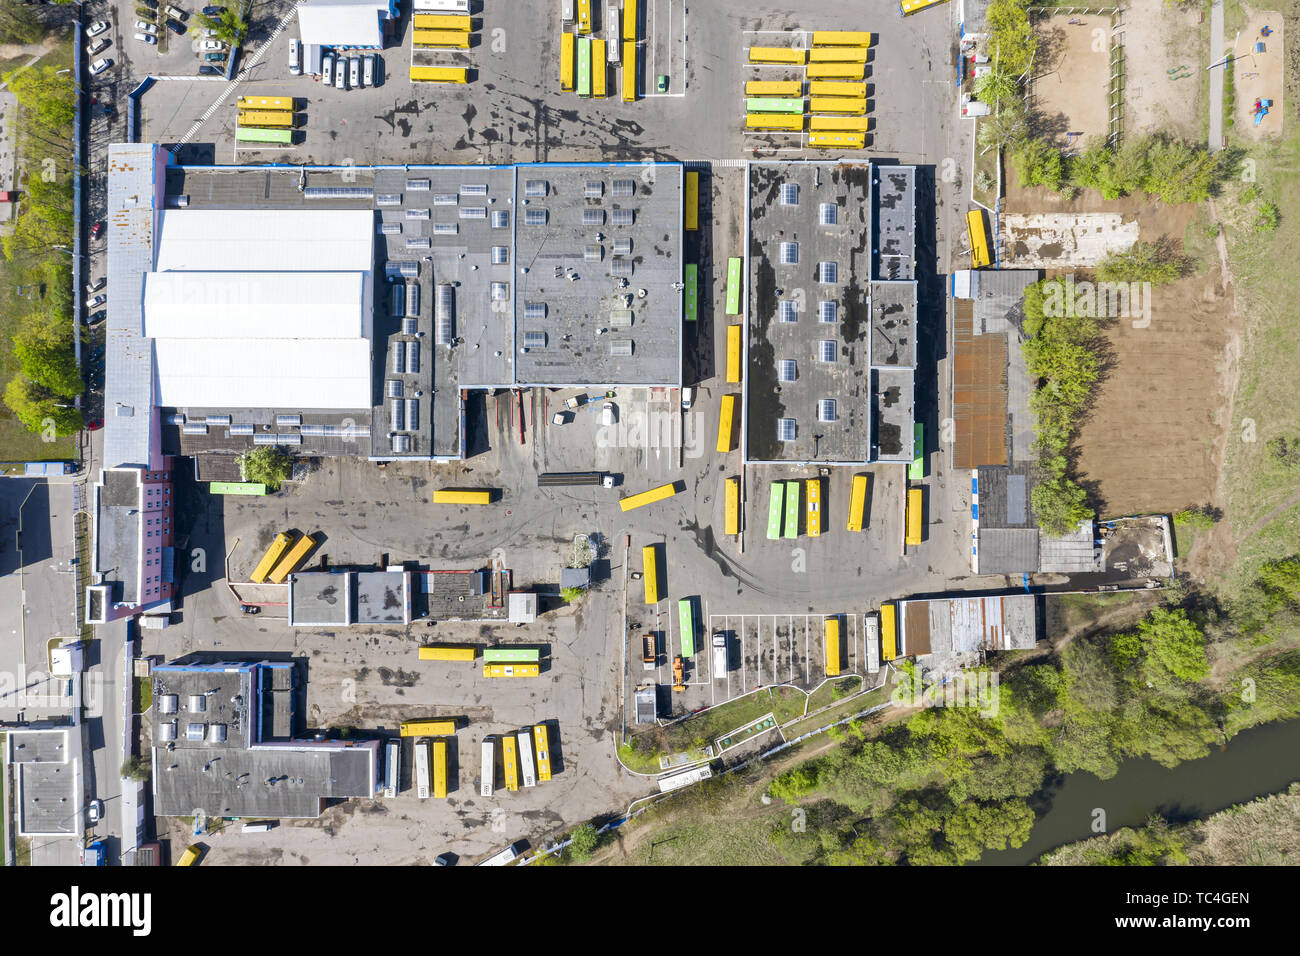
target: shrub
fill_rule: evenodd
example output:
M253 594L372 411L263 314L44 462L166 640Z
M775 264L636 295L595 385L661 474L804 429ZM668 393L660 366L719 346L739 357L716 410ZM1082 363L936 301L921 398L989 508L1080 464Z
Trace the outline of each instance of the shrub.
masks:
M265 484L269 490L277 490L282 482L290 477L292 466L292 458L285 450L277 446L259 446L244 453L240 458L240 462L244 481Z
M573 861L581 863L589 859L599 844L599 835L595 827L590 823L584 823L574 830L571 835L571 841L566 850Z

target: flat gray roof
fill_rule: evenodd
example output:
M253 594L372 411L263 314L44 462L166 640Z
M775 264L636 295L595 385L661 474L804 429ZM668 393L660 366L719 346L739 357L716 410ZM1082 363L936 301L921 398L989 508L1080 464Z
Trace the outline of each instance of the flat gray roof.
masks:
M175 752L190 750L215 753L244 747L254 742L255 714L251 713L254 700L252 674L245 670L175 670L166 665L157 665L152 672L154 705L151 711L153 722L153 740L157 746L167 739L162 729L167 724L175 724ZM225 726L224 741L210 741L210 728L214 725ZM202 725L202 735L200 740L187 740L187 730L191 725ZM168 706L163 700L173 694L176 698L177 710L173 713L164 713Z
M873 395L875 422L874 428L875 460L911 462L913 458L915 408L914 375L911 369L873 369L875 384Z
M873 278L885 280L910 280L915 278L915 249L916 167L876 165L873 183L875 194L874 222L875 228L873 248L875 260Z
M101 471L102 485L95 486L98 497L95 526L96 570L110 590L111 602L135 603L139 600L140 584L141 488L140 473L134 469Z
M353 576L355 592L355 621L359 624L398 625L410 623L409 573L403 571L358 571Z
M871 365L878 366L916 368L917 287L914 281L897 282L873 282L870 287L871 339Z
M352 618L351 595L351 572L304 572L289 575L289 610L291 626L348 626Z

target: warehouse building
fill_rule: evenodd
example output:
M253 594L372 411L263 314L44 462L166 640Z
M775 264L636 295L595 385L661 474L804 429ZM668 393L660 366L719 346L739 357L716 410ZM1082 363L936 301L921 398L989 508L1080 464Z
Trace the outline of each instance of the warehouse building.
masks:
M299 33L303 44L329 48L380 49L383 45L387 22L396 20L399 14L398 5L394 0L304 0L298 7Z

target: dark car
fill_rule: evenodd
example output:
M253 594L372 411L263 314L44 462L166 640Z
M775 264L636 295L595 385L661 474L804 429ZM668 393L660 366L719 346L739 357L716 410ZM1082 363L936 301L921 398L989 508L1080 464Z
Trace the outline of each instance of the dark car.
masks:
M93 225L90 231L90 235L92 239L98 239L102 233L105 225L103 221L96 221Z
M214 17L220 16L223 8L211 5L209 6L205 6L202 11L205 16Z
M152 10L157 10L158 6L157 0L137 0L137 2L147 7Z
M87 326L92 326L102 321L106 318L106 310L101 310L89 315L86 322Z
M205 60L212 62L217 62L224 61L227 55L223 52L212 52L204 55Z
M183 25L172 19L168 19L165 26L176 34L182 36L186 34L186 29Z
M256 605L246 604L241 604L240 608L242 613L249 614L256 614L260 612L260 607Z
M102 358L105 353L105 346L99 345L92 350L90 354L89 359L92 363L97 361Z
M221 76L224 75L224 70L220 68L205 64L199 68L199 75Z

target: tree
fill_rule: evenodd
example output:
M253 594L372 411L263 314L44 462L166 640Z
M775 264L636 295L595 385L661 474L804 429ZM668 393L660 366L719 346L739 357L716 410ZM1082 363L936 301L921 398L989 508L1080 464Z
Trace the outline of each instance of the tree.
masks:
M1012 76L1019 76L1029 68L1037 49L1037 36L1029 20L1027 0L992 0L988 8L985 20L985 28L990 37L988 46L993 62Z
M1145 141L1147 168L1142 183L1143 190L1169 205L1203 201L1209 197L1217 186L1225 168L1214 154L1209 153L1205 147L1163 137L1152 137Z
M277 446L258 446L244 453L240 458L242 472L245 481L265 484L272 491L278 489L281 483L290 477L292 466L292 458L284 449Z
M1100 281L1113 282L1147 282L1155 284L1167 283L1178 279L1184 271L1183 262L1169 247L1137 240L1128 251L1108 253L1097 266L1096 275Z
M987 104L996 112L1003 106L1019 100L1020 94L1019 84L1015 75L1000 67L996 66L977 79L975 85L975 95L978 100Z
M572 832L567 850L572 860L579 863L587 861L598 846L599 840L599 835L595 827L589 822L581 825Z
M4 402L29 431L45 432L52 427L54 436L63 436L73 434L81 428L84 420L81 411L56 400L63 397L53 393L19 373L8 383L4 392Z
M214 30L213 37L233 48L241 45L247 32L247 24L236 10L224 6L216 17L201 13L196 15L195 19L199 27Z
M1095 512L1087 505L1087 491L1069 478L1062 475L1038 482L1031 494L1031 504L1034 517L1041 530L1052 536L1060 536L1075 531L1079 524L1092 518Z
M16 2L11 2L0 5L0 44L30 44L39 41L44 31L41 23L26 7Z
M1038 139L1025 139L1018 143L1012 153L1013 165L1022 184L1026 186L1044 186L1053 190L1061 189L1064 179L1064 163L1060 151L1050 144Z
M143 782L149 780L151 773L151 762L138 753L128 757L120 767L120 776L136 781Z
M586 594L586 589L579 587L566 587L561 590L561 597L568 603L573 603L581 599Z
M1007 148L1014 147L1023 142L1028 136L1028 123L1024 108L1017 103L1007 103L997 113L979 118L977 139L982 148Z
M82 392L82 382L73 351L65 342L59 341L50 328L41 324L41 316L27 321L14 340L13 353L19 362L22 374L54 396L71 399Z

